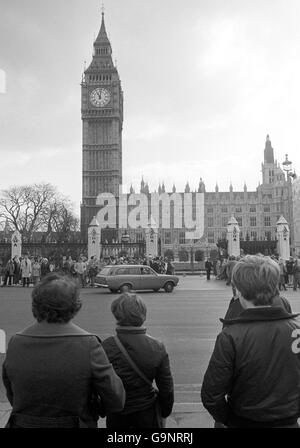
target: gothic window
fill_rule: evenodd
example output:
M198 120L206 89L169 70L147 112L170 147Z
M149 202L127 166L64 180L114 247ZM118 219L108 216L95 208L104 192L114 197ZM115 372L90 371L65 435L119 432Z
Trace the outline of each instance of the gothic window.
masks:
M207 223L208 221L208 227L213 227L214 225L214 220L212 216L209 216L208 219Z
M136 234L136 242L142 242L143 241L143 237L142 232L141 234L140 232Z
M164 240L165 244L171 244L171 232L167 231L169 232L165 232L164 236Z
M251 216L250 219L250 226L255 227L256 225L256 217L255 216Z
M236 207L235 211L237 212L235 213L241 213L242 211L242 207Z
M213 207L208 207L207 209L207 213L213 213Z
M256 213L256 206L250 206L250 212L252 213Z
M238 223L239 227L242 227L242 217L238 216L240 217L236 217L236 219Z
M250 234L251 240L257 240L257 232L255 231L251 231Z
M265 240L271 240L271 231L266 231L265 234Z
M226 207L222 207L221 210L222 213L228 213L228 208Z
M208 231L208 242L210 243L214 243L214 232L212 231Z
M185 236L185 232L184 231L180 231L179 236L179 244L185 244L186 242Z
M222 216L222 227L226 227L228 223L228 217L226 216Z
M270 216L265 216L264 219L264 226L266 227L270 227L271 225L271 220Z

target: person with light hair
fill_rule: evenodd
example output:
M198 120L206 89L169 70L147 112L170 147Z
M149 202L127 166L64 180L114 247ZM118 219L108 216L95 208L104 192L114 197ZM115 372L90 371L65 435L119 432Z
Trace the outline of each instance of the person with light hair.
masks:
M274 298L278 296L278 290L280 271L278 264L269 257L257 256L246 256L235 265L232 274L232 280L237 289L240 302L244 310L235 319L222 320L226 325L222 332L218 335L213 352L203 380L201 392L202 403L215 420L229 427L298 427L297 420L300 415L300 323L297 314L289 313L283 306L273 306Z

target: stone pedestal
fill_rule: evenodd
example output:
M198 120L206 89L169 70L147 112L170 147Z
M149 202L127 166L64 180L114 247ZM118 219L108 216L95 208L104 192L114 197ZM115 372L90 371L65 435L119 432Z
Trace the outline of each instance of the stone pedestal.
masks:
M277 234L277 249L280 257L284 259L284 260L288 260L290 257L290 233L289 226L286 220L282 215L277 222L276 224Z
M233 216L229 221L227 227L227 231L228 251L228 255L236 257L240 256L240 231L239 226L237 221Z
M92 256L93 256L98 260L100 260L101 252L101 228L98 221L97 220L94 216L88 228L88 257L89 261Z
M11 245L12 243L11 254L11 258L13 258L16 256L21 257L22 249L22 240L20 232L16 231L12 234Z

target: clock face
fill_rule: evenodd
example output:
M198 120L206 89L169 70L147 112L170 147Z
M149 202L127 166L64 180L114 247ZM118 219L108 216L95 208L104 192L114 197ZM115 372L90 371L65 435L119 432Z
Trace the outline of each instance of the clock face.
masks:
M111 97L110 94L110 93L107 89L103 88L97 88L91 92L90 96L90 100L93 106L94 105L96 107L102 107L106 106L109 102Z

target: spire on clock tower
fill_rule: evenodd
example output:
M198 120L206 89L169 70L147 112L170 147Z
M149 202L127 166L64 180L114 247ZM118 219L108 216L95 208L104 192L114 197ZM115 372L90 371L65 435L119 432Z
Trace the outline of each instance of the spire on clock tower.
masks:
M95 43L109 43L109 41L106 30L104 18L104 11L102 10L101 16L102 14L101 27L99 33L95 41Z

